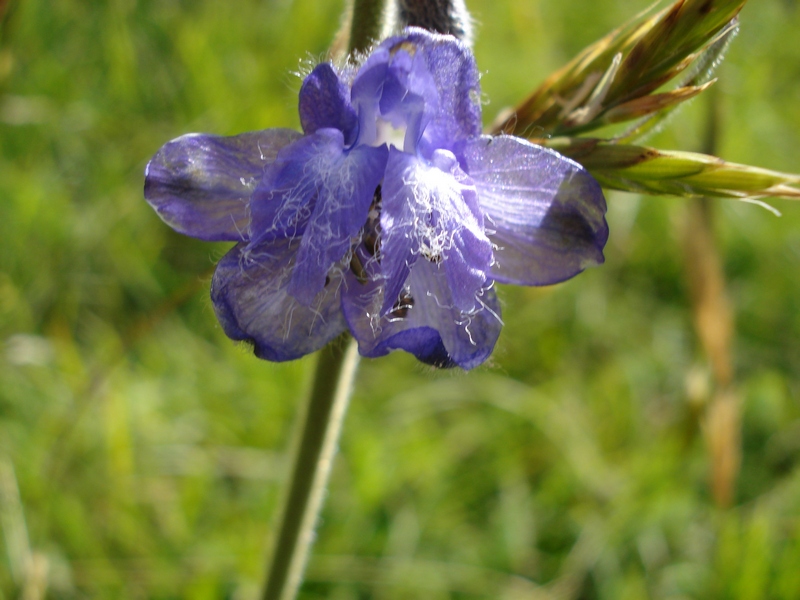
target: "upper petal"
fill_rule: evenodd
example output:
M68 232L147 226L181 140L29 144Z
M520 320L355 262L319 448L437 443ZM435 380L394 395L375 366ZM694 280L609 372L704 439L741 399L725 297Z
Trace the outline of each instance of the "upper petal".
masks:
M354 79L351 91L352 102L357 112L359 125L358 138L359 143L371 145L375 143L378 138L377 124L380 113L379 105L387 74L390 57L388 50L379 46L370 55L359 70Z
M414 354L421 361L440 367L459 366L465 369L474 368L486 360L492 352L502 327L499 304L490 282L478 293L479 303L473 311L460 311L454 304L449 283L440 265L420 260L413 266L402 292L389 314L382 314L383 296L382 282L379 278L360 284L350 273L345 278L346 287L342 297L343 310L352 334L358 342L360 354L370 357L382 356L397 348Z
M357 131L357 118L355 110L350 103L350 89L341 79L330 63L321 63L306 77L301 87L299 95L299 111L301 123L305 133L310 134L325 128L334 128L340 130L344 135L345 144L349 146L355 141L355 135Z
M261 358L273 361L291 360L320 349L346 329L340 306L340 278L334 277L311 306L303 306L289 294L287 289L299 240L280 240L253 248L240 243L227 253L218 264L212 281L211 294L216 314L226 334L234 340L245 340L254 344L255 354Z
M358 106L361 139L368 144L375 138L374 124L378 115L391 122L395 127L408 126L405 147L406 151L417 151L427 158L437 148L453 149L457 141L481 134L481 117L479 75L473 56L468 47L452 36L434 34L418 28L408 28L402 35L389 38L380 44L360 69L354 81L352 95L354 104Z
M481 134L482 129L481 114L479 74L474 57L469 47L453 36L436 34L417 28L408 28L406 35L406 40L420 49L435 83L438 94L438 109L426 130L423 142L429 144L431 149L444 148L452 150L458 141Z
M247 239L250 197L261 178L265 167L274 160L279 150L300 137L299 133L286 129L269 129L228 137L199 134L184 135L167 143L159 150L146 167L144 196L163 220L178 232L209 241Z
M608 227L605 219L606 203L600 186L583 167L553 151L510 136L484 136L465 143L463 153L463 166L476 185L481 208L485 214L487 234L495 247L491 276L500 282L528 285L548 285L570 278L589 266L604 262L603 249L608 237Z
M355 78L352 89L352 98L359 115L359 142L365 144L381 143L382 131L389 123L394 128L405 132L402 146L408 151L414 151L425 128L438 109L438 94L435 82L421 53L417 54L415 47L411 44L387 47L383 43L368 57Z

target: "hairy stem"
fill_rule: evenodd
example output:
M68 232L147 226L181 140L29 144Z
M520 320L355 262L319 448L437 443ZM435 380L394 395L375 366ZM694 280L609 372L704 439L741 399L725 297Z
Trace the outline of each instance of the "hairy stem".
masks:
M472 42L472 19L466 7L464 0L397 0L397 16L398 26L418 26L433 32L452 35L462 40L469 46Z
M312 391L301 422L302 428L293 463L288 493L285 498L283 512L268 571L267 580L262 599L267 600L292 600L296 597L308 557L328 480L359 360L356 343L350 339L337 341L320 351Z
M364 53L379 39L383 22L385 0L353 0L352 16L349 40L349 53Z

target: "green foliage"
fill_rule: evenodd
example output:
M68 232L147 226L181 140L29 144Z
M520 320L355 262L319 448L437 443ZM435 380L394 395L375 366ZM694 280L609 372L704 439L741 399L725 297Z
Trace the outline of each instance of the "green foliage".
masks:
M224 249L178 236L161 223L142 198L142 170L148 158L168 139L192 130L228 134L265 127L295 126L300 63L323 55L337 28L341 6L316 0L242 2L11 0L0 33L0 336L0 598L15 598L46 582L50 598L254 598L285 473L285 458L298 400L305 394L314 359L285 364L262 363L226 339L215 322L208 297L209 271ZM553 289L501 289L506 326L491 365L469 374L429 372L404 354L363 362L302 597L343 600L372 598L793 599L800 596L800 311L800 212L794 203L777 200L784 217L741 203L719 204L717 230L736 318L735 380L742 399L742 464L734 505L722 510L712 502L701 414L710 372L694 333L680 241L686 200L609 194L611 235L606 264ZM800 10L792 1L760 0L741 11L741 33L718 72L722 127L719 154L730 161L797 172L800 143L800 48L793 40L800 23ZM486 123L505 106L515 104L580 49L646 7L635 0L528 2L469 2L480 24L475 52L484 77ZM702 96L651 144L698 151Z

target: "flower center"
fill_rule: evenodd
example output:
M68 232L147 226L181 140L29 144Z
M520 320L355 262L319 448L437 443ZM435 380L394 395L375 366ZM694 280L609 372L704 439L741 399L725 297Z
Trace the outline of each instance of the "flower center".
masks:
M376 129L377 137L373 145L379 146L385 143L390 147L394 146L398 150L404 150L405 141L407 126L404 124L398 127L396 127L389 121L379 117L376 121Z

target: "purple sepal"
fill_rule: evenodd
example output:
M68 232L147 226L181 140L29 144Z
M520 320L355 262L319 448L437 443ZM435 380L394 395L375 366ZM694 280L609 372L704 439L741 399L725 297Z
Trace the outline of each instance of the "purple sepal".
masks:
M350 103L350 92L348 87L340 78L330 63L323 63L316 66L312 72L306 77L301 87L299 95L299 111L302 128L306 134L311 134L320 129L331 128L338 129L343 133L345 145L350 146L355 142L358 121L355 110Z
M430 327L418 327L402 330L388 337L381 345L379 354L375 354L371 356L382 356L394 350L403 350L415 356L419 361L437 368L454 368L458 365L447 352L441 337L437 331Z
M586 268L604 262L603 249L608 237L608 227L605 219L606 203L600 186L583 167L553 151L511 136L483 137L466 142L463 147L462 164L475 185L486 222L487 235L495 247L491 277L503 283L526 285L548 285L569 279Z
M346 329L340 305L341 277L335 274L311 306L303 306L289 294L287 288L290 280L293 262L300 240L283 240L260 247L249 248L244 244L238 244L225 255L219 263L212 280L211 295L217 317L229 338L251 342L258 358L274 361L285 361L295 359L320 349Z
M281 149L301 137L299 133L286 129L269 129L228 137L200 134L188 134L170 141L159 150L146 167L144 195L146 199L168 225L178 232L207 241L239 241L249 239L249 204L251 195L261 179L265 168L274 160Z
M438 366L459 366L464 369L474 368L486 360L491 353L502 327L499 304L493 289L489 285L480 291L478 308L469 312L463 312L455 308L447 279L440 266L421 259L412 268L403 291L391 311L381 317L379 313L383 302L380 278L361 283L351 274L346 275L342 306L350 330L359 344L359 353L368 357L382 356L398 348L411 353L424 362Z

